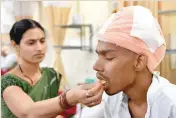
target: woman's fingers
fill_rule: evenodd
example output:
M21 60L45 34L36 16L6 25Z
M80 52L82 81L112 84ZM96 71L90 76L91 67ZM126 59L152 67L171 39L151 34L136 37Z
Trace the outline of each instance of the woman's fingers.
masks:
M104 91L102 87L97 93L90 97L88 97L85 99L83 104L87 104L97 101L101 100L102 98L103 91Z
M87 93L89 96L94 96L97 92L101 91L99 90L103 88L103 86L99 83L97 83L94 87L88 90Z
M98 83L94 84L87 84L79 85L77 90L79 91L80 88L81 90L80 92L76 92L76 94L78 102L79 102L85 105L90 107L93 106L94 106L100 103L102 98L102 95L104 90L102 85L100 84L102 83Z
M85 105L89 107L92 107L97 105L101 103L101 100L100 100L86 104Z
M96 84L82 84L80 85L79 85L82 89L87 90L88 90L96 86Z

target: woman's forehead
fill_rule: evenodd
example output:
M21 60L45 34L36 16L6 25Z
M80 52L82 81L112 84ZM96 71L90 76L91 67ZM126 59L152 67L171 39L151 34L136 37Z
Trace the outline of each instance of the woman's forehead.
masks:
M45 36L44 32L40 29L38 28L34 28L27 30L23 35L23 37L22 38L27 40L30 39L36 40L39 39L46 37Z

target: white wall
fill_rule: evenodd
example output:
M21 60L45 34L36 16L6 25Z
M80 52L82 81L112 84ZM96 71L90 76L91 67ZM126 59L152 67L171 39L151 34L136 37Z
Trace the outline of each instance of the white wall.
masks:
M8 34L10 30L11 27L15 21L15 15L13 13L14 9L13 2L11 1L3 1L5 2L1 2L0 9L1 9L0 12L1 17L0 18L1 18L0 21L0 31L1 31L0 33L4 34Z
M84 81L85 78L90 77L95 77L95 71L93 71L92 67L97 57L98 56L94 53L89 53L88 51L74 50L63 50L62 53L62 57L65 69L65 71L68 81L71 86L75 86L78 82L80 82ZM94 33L95 34L108 17L108 1L80 1L80 10L79 14L83 17L83 19L82 23L87 24L91 24L93 25ZM75 45L79 44L80 40L79 39L79 31L77 30L70 29L66 31L66 37L65 44L71 45ZM72 1L72 7L69 18L69 24L73 23L72 22L72 17L79 12L77 10L77 5L78 5L76 1ZM44 63L40 64L44 66L46 65L48 66L52 66L51 61L51 57L53 57L52 47L49 47L48 55ZM39 14L39 10L37 7L35 10L35 20L38 20L37 14ZM94 50L95 50L97 40L94 37L93 44ZM11 26L14 22L14 20L12 24L11 22Z
M89 51L73 50L63 50L62 53L62 57L65 69L66 74L68 81L72 88L74 86L79 82L83 82L85 78L89 77L94 78L96 78L95 73L96 73L93 69L92 67L95 62L97 58L97 54L95 54L95 51L92 53L88 52ZM108 17L108 2L106 1L81 1L80 4L80 14L83 15L85 24L92 24L94 29L94 34L96 34L98 30ZM73 30L69 29L66 33L65 45L74 45L79 44L80 40L79 41L78 31ZM71 13L69 17L69 24L73 23L72 22L72 17L76 12L76 3L74 3L75 6L72 7ZM94 36L93 41L93 47L94 49L95 50L97 41L97 40Z

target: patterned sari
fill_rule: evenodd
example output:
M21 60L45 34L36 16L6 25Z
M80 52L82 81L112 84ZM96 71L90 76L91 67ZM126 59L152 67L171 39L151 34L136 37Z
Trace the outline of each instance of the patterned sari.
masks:
M44 100L55 97L58 95L58 91L61 79L61 75L56 73L56 72L54 69L50 68L42 68L42 76L38 82L33 86L32 87L29 83L22 79L12 74L8 74L3 76L1 80L1 118L17 118L9 109L6 104L2 96L3 91L9 86L18 86L27 94L32 98L34 102L35 102L39 101ZM22 103L26 101L21 101ZM20 102L19 104L21 104Z

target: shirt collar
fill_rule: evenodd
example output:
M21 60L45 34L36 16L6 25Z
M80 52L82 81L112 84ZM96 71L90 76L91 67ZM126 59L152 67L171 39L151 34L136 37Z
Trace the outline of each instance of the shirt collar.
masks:
M158 78L159 74L158 73L154 73L153 75L152 82L148 90L147 95L147 100L148 108L149 110L152 105L155 99L155 97L154 97L160 86L158 86L159 80ZM123 108L124 107L128 107L128 101L129 97L124 93L122 93L122 99L121 100Z

